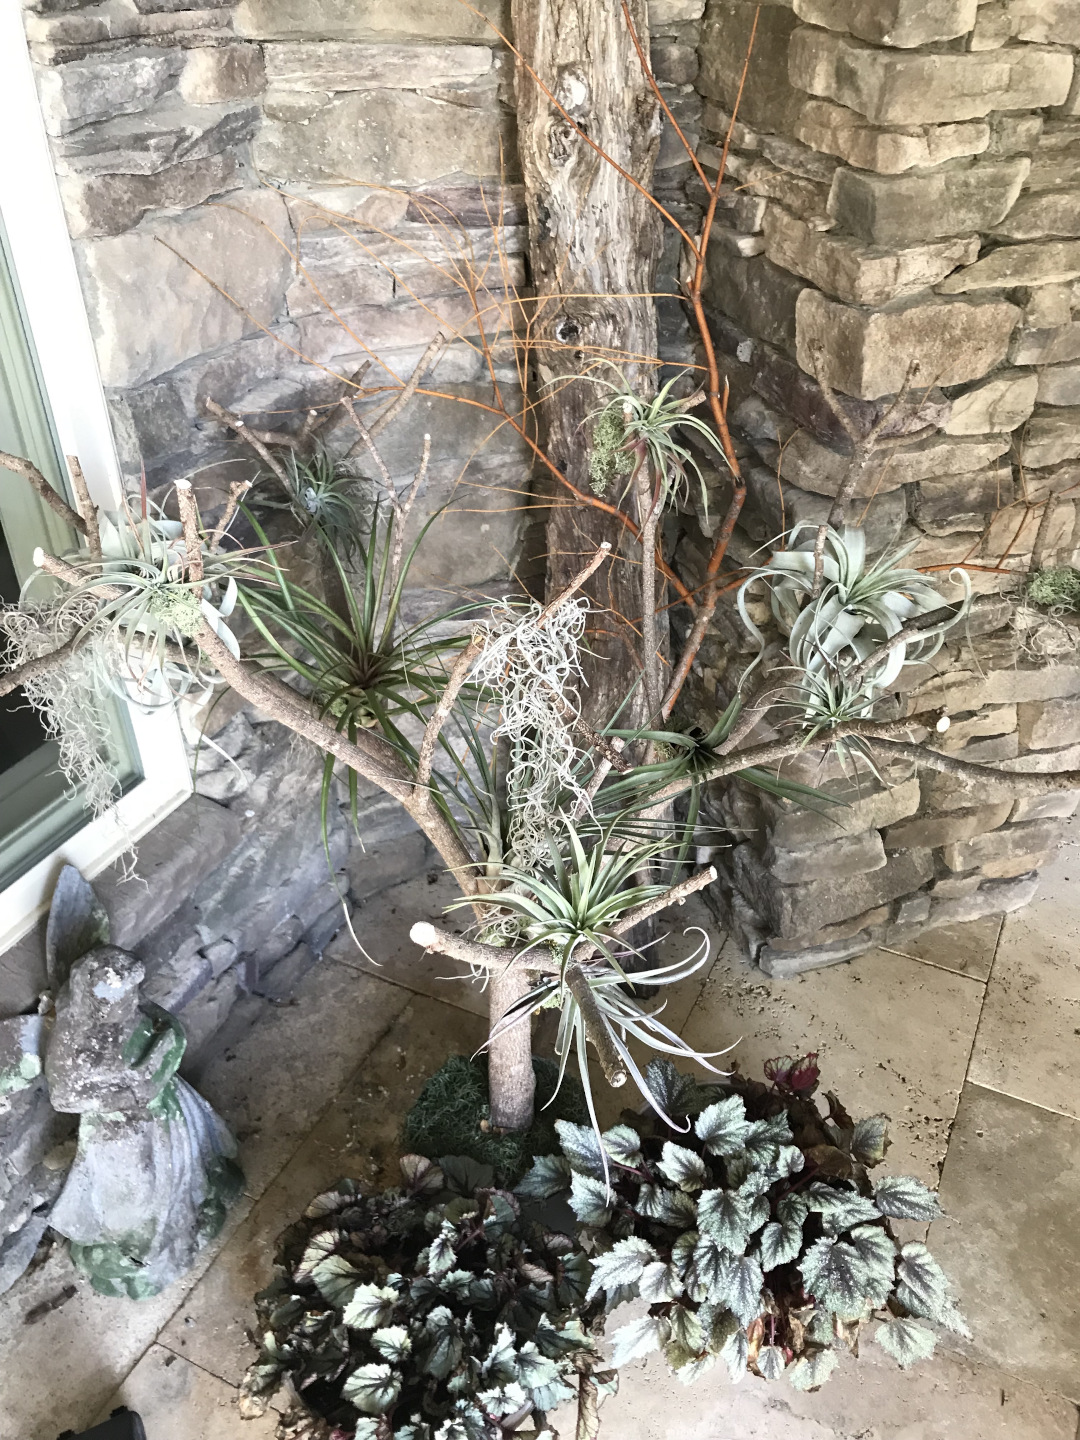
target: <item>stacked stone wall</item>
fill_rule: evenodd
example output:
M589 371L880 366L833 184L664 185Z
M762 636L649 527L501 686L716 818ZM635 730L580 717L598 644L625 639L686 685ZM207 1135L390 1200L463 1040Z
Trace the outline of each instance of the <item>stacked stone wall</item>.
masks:
M960 595L947 567L965 564L977 601L934 661L904 670L894 714L945 706L953 725L937 745L967 759L1027 770L1067 769L1080 761L1080 660L1067 627L1025 627L1017 599L1030 570L1077 561L1076 497L1080 471L1080 6L1074 0L796 0L762 6L728 162L724 223L711 243L709 305L724 353L749 496L728 557L735 564L764 563L770 542L799 522L822 523L849 468L850 446L817 378L835 391L863 431L891 405L917 361L910 402L898 407L887 433L910 436L867 469L845 519L865 525L872 550L911 542L910 565L937 568L946 597ZM850 801L849 809L822 815L756 799L735 785L716 798L715 812L733 844L716 854L728 877L727 916L771 974L849 958L876 943L901 944L923 929L1013 909L1027 902L1075 795L1020 802L946 775L902 767L852 783L835 765L804 762L788 768ZM734 105L756 8L745 0L709 0L697 84L704 101L701 158L715 169ZM753 650L731 605L722 608L700 676L706 705L729 698Z

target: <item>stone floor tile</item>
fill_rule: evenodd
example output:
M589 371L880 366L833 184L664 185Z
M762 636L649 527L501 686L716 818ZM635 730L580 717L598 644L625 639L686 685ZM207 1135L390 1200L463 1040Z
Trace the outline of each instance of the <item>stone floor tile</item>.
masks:
M133 1369L98 1418L100 1424L116 1406L125 1405L140 1415L149 1440L242 1440L273 1440L277 1416L273 1412L249 1422L241 1420L236 1406L237 1394L235 1388L162 1346L154 1344Z
M487 998L483 987L469 978L464 966L444 956L425 953L408 938L411 925L424 920L463 933L469 926L471 911L445 915L445 906L462 893L446 871L432 867L427 872L379 893L364 904L353 924L364 948L361 952L347 928L339 932L325 952L328 957L357 970L482 1015L487 1015Z
M917 939L898 943L895 950L908 956L984 981L989 976L1002 926L1002 916L988 916L974 921L927 930Z
M1080 1190L1080 1122L974 1084L965 1087L943 1174L940 1195L947 1218L931 1225L928 1245L955 1284L974 1337L967 1353L1080 1402L1080 1226L1076 1223Z
M261 1013L235 1044L216 1052L193 1078L193 1083L232 1125L241 1147L241 1159L250 1192L258 1196L281 1168L341 1086L409 1002L409 994L396 986L325 958L305 975L288 1003L281 1005L260 1001Z
M731 1054L744 1074L760 1078L763 1061L771 1056L818 1051L823 1088L835 1091L856 1117L881 1112L890 1116L892 1144L886 1163L895 1173L912 1173L935 1185L963 1080L983 993L982 985L974 980L878 949L850 962L782 981L766 978L729 941L721 952L682 1033L702 1052L739 1042Z
M93 1423L116 1389L211 1262L217 1247L204 1252L194 1270L156 1297L139 1302L105 1297L94 1292L72 1264L65 1246L58 1244L45 1262L0 1299L0 1440L54 1440L65 1428L80 1431ZM247 1198L234 1209L218 1247L252 1208ZM25 1322L40 1306L61 1298L71 1286L76 1292L33 1324Z
M861 1347L859 1361L846 1360L823 1388L814 1394L797 1393L783 1380L771 1384L749 1377L735 1387L719 1365L688 1388L673 1378L659 1355L624 1368L619 1393L602 1404L600 1434L623 1440L1074 1440L1077 1418L1075 1407L1065 1399L945 1352L903 1373L871 1340Z
M236 1385L254 1354L246 1333L254 1322L253 1296L271 1280L273 1253L278 1234L298 1217L313 1197L345 1174L373 1185L397 1183L398 1130L403 1116L432 1072L452 1053L471 1053L485 1036L484 1023L454 1007L417 997L402 1011L394 1025L368 1057L269 1189L162 1332L162 1343L228 1383Z
M971 1081L1080 1118L1080 968L1076 962L1080 943L1080 854L1074 844L1062 849L1044 872L1036 905L1006 917L975 1042L969 1075Z

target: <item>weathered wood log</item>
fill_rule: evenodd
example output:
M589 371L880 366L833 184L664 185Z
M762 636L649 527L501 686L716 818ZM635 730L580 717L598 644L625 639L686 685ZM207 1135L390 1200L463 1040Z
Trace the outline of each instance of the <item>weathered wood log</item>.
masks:
M590 415L612 395L592 378L628 380L644 395L652 391L658 340L653 290L661 242L660 217L647 196L659 143L661 117L658 103L644 75L620 6L612 0L513 0L519 146L528 203L532 275L536 296L534 372L547 453L579 490L589 493ZM586 592L609 613L595 618L587 635L585 718L605 725L643 668L638 623L641 615L640 553L612 515L567 500L562 490L555 495L547 529L547 593L557 591L604 538L613 543L613 562L598 573ZM630 9L639 38L648 52L647 0L631 0ZM644 718L644 694L639 686L634 713L622 716L624 726ZM575 126L605 153L599 155Z

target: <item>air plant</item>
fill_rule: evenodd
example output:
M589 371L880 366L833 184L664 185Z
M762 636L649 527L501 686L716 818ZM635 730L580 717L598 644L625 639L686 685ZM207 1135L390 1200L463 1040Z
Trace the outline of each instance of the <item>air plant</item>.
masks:
M595 415L591 466L592 488L601 495L619 477L629 475L636 469L635 453L647 462L660 489L662 502L685 490L691 476L698 481L707 508L707 490L701 469L691 449L679 438L679 431L695 435L709 450L724 458L720 439L708 423L690 413L687 400L675 397L672 392L685 372L681 372L666 382L652 398L643 398L621 383L594 377L594 382L612 391L612 397Z
M67 563L84 578L66 588L54 604L60 611L81 616L75 631L77 647L93 635L110 655L102 673L118 692L144 706L170 705L180 696L205 690L219 682L215 673L203 664L198 648L190 644L205 621L237 657L240 646L228 624L238 597L237 581L261 578L262 564L247 550L222 551L204 543L201 548L202 578L191 578L181 522L169 519L161 508L143 496L142 515L135 516L129 508L99 514L101 560L82 551L67 558ZM24 596L36 581L37 574L24 585Z
M963 604L910 638L888 644L915 620L944 608L947 602L927 576L900 563L914 549L913 543L884 551L872 564L867 561L865 533L859 528L827 529L818 589L814 551L794 548L802 531L818 528L801 523L787 535L788 548L774 552L768 564L750 574L737 592L740 615L762 652L744 674L743 682L765 654L765 639L747 611L746 591L753 583L766 582L773 617L787 637L787 653L796 676L789 703L802 709L808 739L847 720L867 716L877 698L893 684L906 664L926 661L938 653L947 631L965 614L971 587L963 570L952 572L966 588Z
M302 457L290 449L281 456L288 493L283 499L274 498L276 492L266 489L260 491L258 508L268 510L288 509L302 528L313 527L329 549L347 559L355 555L364 531L369 527L372 504L355 476L348 474L339 462L324 448L318 447L308 456Z

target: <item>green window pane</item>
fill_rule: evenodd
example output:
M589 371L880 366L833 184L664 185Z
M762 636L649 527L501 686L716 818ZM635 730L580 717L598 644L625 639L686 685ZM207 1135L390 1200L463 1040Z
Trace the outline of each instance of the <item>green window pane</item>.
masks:
M73 792L57 767L57 744L47 736L36 713L27 704L20 689L0 700L0 888L12 882L91 818L79 793ZM59 449L29 335L3 231L0 224L0 450L30 458L62 493L68 494ZM57 516L21 478L0 467L0 599L7 604L17 600L21 584L31 572L33 551L39 544L56 551L70 548L74 538ZM117 703L112 708L112 736L118 773L125 791L141 778L125 709Z

